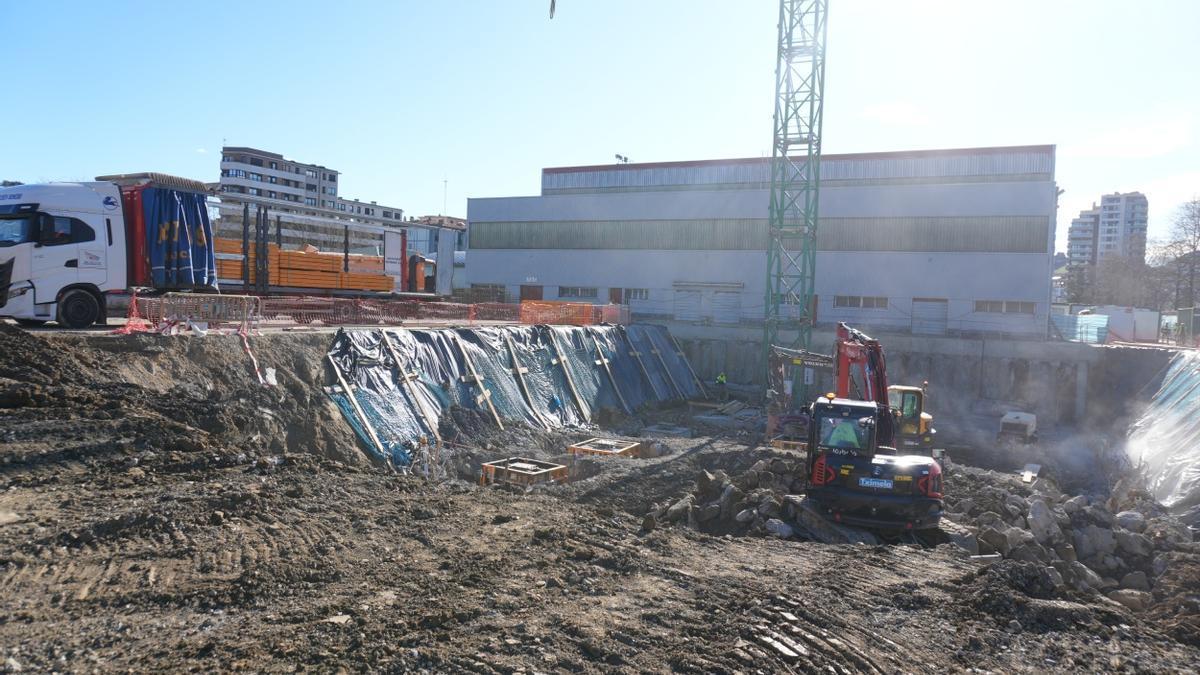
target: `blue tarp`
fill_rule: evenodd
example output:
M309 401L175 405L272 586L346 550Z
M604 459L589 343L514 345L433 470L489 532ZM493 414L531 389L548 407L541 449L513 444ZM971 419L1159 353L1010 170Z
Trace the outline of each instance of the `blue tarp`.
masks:
M150 187L143 190L142 197L146 230L145 234L150 265L150 278L156 288L217 288L216 264L212 230L208 216L205 195L164 188Z
M1064 340L1096 344L1102 344L1106 342L1108 334L1108 325L1109 317L1105 315L1074 315L1050 314L1052 321Z
M591 423L601 408L631 412L647 404L699 396L701 392L683 355L679 353L665 327L636 325L632 326L515 326L433 330L387 329L388 349L381 330L339 331L329 352L344 377L355 389L354 396L395 466L407 465L419 437L433 438L433 428L452 405L474 410L489 419L488 400L505 424L516 422L547 430ZM344 393L332 395L368 449L377 453ZM483 399L472 368L489 394Z

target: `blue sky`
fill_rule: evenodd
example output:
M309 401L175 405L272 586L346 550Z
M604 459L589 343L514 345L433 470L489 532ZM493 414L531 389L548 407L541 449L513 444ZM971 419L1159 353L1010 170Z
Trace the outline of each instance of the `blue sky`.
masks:
M465 216L466 197L536 194L543 166L608 163L617 152L643 162L764 155L770 147L776 5L772 0L559 0L555 19L547 19L547 0L432 2L46 2L0 2L6 55L5 86L13 97L0 113L4 137L0 177L26 181L84 179L106 173L154 170L215 181L221 144L251 145L340 170L342 195L402 207L411 215L442 212L444 179L448 181L448 213ZM1058 145L1057 179L1063 189L1058 229L1060 249L1071 217L1105 192L1143 190L1151 201L1151 236L1165 236L1175 206L1200 192L1200 40L1200 1L1010 0L831 0L825 117L826 153L1043 143Z

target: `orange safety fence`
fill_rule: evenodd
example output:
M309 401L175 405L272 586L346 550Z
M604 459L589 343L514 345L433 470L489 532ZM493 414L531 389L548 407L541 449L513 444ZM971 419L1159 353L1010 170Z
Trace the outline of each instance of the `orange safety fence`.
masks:
M170 332L193 329L235 329L239 332L252 332L264 328L282 328L300 326L369 326L432 322L473 325L487 322L506 323L584 325L604 323L629 324L628 306L557 302L489 303L459 303L390 299L293 296L260 297L256 296L169 293L158 297L135 296L131 301L126 326L117 332Z
M533 301L527 300L520 303L520 322L528 324L553 324L581 326L605 323L612 324L629 324L629 306L616 304L598 305L558 301Z

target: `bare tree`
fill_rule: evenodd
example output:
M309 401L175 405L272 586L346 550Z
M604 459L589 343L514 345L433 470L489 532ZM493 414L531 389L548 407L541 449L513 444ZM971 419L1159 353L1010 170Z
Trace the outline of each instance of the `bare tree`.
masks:
M1172 244L1180 254L1178 259L1186 270L1187 290L1185 301L1186 306L1194 306L1195 299L1197 268L1200 261L1200 198L1194 198L1179 207L1172 225L1171 234Z

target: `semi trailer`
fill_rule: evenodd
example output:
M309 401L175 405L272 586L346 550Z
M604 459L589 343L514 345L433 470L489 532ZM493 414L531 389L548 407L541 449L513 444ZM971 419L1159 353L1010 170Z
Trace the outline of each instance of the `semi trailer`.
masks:
M207 210L205 185L198 181L155 173L100 176L94 181L18 185L0 188L0 316L13 318L23 325L36 326L52 320L67 328L83 328L106 320L109 297L139 288L153 291L218 290L212 231Z

